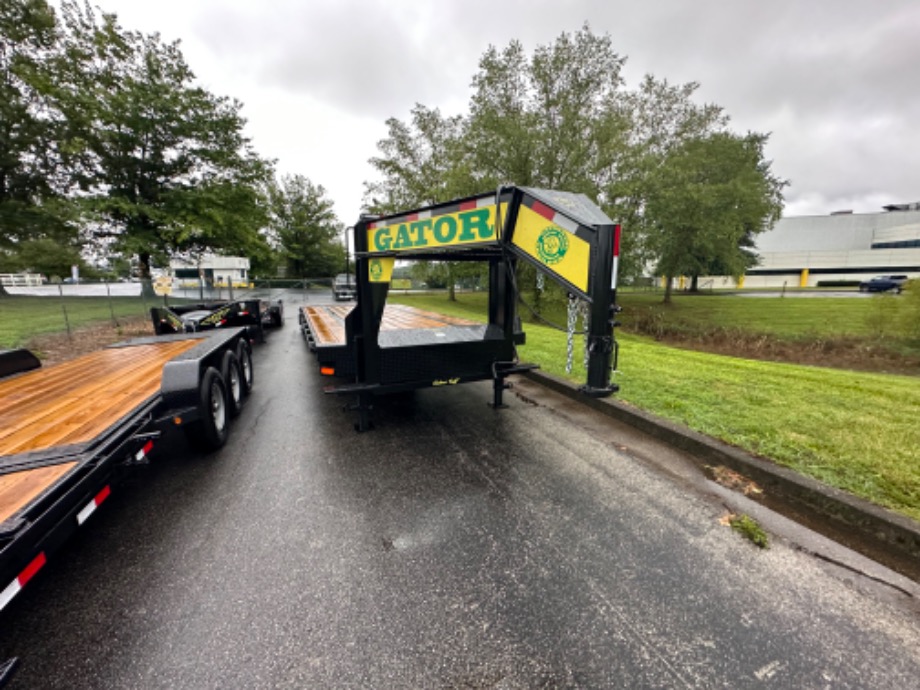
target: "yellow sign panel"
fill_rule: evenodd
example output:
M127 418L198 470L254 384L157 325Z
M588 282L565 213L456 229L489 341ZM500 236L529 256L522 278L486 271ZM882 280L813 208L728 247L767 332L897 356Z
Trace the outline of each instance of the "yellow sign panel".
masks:
M529 208L521 204L513 237L513 244L571 284L584 292L588 292L588 280L590 265L590 244Z
M425 214L415 214L401 221L397 221L382 227L372 224L367 231L368 252L396 252L418 250L429 250L433 248L486 243L498 241L495 226L496 205L494 203L477 207L475 202L469 202L470 208L465 209L461 206L459 211L432 216L421 217ZM506 204L502 204L502 213L504 213Z
M369 282L374 283L387 283L391 282L395 259L394 257L372 258L368 263Z

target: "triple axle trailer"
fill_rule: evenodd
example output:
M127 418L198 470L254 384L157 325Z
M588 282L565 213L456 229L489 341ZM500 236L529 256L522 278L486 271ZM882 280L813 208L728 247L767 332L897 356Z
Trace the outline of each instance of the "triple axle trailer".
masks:
M45 369L28 350L0 352L0 612L39 571L70 535L76 531L111 494L132 465L145 463L156 441L167 427L183 428L191 445L204 450L219 449L227 440L231 419L238 413L253 384L252 354L246 328L232 329L131 340ZM0 661L0 687L12 673L17 660Z
M500 407L507 376L537 367L519 361L516 347L526 341L518 314L517 266L522 262L560 284L572 297L588 303L587 354L587 381L581 389L587 396L608 396L617 390L610 377L616 361L615 320L616 280L620 229L599 207L582 194L507 185L491 192L388 216L363 216L353 228L356 265L356 302L351 308L335 304L302 307L299 318L303 336L316 356L321 373L341 380L325 388L326 392L354 396L359 431L372 427L371 412L376 397L394 392L484 380L493 381L493 405ZM396 261L483 262L488 270L488 315L483 324L386 304Z

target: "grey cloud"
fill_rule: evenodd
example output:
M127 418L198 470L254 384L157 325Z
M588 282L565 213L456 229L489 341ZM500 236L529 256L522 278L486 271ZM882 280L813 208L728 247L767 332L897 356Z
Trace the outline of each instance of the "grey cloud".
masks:
M879 202L920 200L920 168L912 162L920 141L920 103L913 82L920 55L916 31L920 24L920 6L911 0L814 2L733 0L658 0L644 3L573 0L414 2L408 0L289 3L273 2L268 8L248 3L235 8L210 0L214 6L196 26L197 33L235 70L265 85L305 94L379 122L390 115L404 118L415 101L431 106L466 102L478 58L489 43L503 46L516 37L530 50L588 22L594 31L610 33L617 51L629 57L626 74L633 84L645 71L673 82L699 81L699 98L724 106L737 128L773 133L768 149L776 173L792 181L787 191L788 207L826 213L842 203L873 211Z

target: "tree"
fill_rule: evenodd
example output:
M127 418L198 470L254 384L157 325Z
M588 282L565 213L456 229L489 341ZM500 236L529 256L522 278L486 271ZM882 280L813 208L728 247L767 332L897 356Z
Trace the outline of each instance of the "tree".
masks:
M257 156L242 131L241 103L214 95L193 84L194 76L185 61L178 43L163 43L159 36L123 31L113 14L96 15L91 8L70 1L62 3L64 34L55 66L54 103L66 120L65 158L81 191L80 201L88 220L95 225L95 238L114 238L114 250L138 257L142 276L149 276L152 259L162 263L170 253L199 253L205 250L243 254L264 248L257 229L265 223L258 189L270 173L270 165Z
M0 5L0 260L8 270L67 271L77 255L76 228L68 222L68 207L62 196L67 189L61 174L58 144L60 121L50 109L46 93L51 77L48 64L58 37L54 13L44 0L9 0ZM35 258L53 246L54 255L69 263L61 265L35 262Z
M346 259L345 248L339 239L343 237L344 227L337 219L333 209L332 201L327 198L325 189L320 185L315 185L303 175L282 176L280 184L271 185L269 193L270 213L269 228L288 267L289 274L298 277L310 277L331 276L344 271Z
M649 75L633 91L626 88L620 75L625 61L614 49L609 35L595 35L587 25L573 34L565 33L528 56L519 42L513 40L505 49L487 48L472 81L473 91L468 113L448 119L422 105L415 105L410 122L389 119L389 137L378 144L382 155L370 160L383 180L368 186L371 210L396 211L478 192L506 183L581 192L596 200L610 217L624 225L620 276L641 276L654 265L668 266L677 262L672 255L681 233L669 239L664 229L675 233L675 208L686 210L689 200L678 203L678 189L695 159L709 160L715 171L723 169L722 154L729 157L724 174L743 173L731 182L721 179L723 197L730 187L742 208L707 201L705 212L722 215L707 225L725 232L707 231L684 247L691 276L705 266L735 269L751 259L751 238L777 217L782 203L781 190L784 183L773 176L761 153L766 136L749 134L741 151L732 146L728 117L718 105L695 102L696 82L674 85ZM695 185L716 185L697 170Z
M658 272L666 277L665 302L670 300L672 278L678 275L689 275L695 278L717 265L731 275L740 275L752 262L752 253L744 249L751 244L752 235L767 229L778 219L782 209L782 189L786 183L769 172L770 164L762 158L766 135L752 134L740 136L724 132L684 141L667 153L656 184L649 195L646 212L651 219L649 243L657 258Z

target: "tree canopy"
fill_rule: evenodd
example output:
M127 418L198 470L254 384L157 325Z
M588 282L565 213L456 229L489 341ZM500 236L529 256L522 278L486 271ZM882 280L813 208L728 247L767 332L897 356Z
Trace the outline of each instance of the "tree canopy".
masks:
M737 276L755 260L751 251L753 236L769 227L781 214L784 181L775 176L764 156L765 134L735 134L722 107L696 101L697 83L673 85L648 74L634 89L627 88L621 74L626 58L616 52L609 35L596 35L587 25L575 33L562 33L552 44L538 46L529 56L518 41L485 50L474 75L468 112L450 117L418 103L406 123L395 118L388 120L388 136L378 144L379 155L370 159L379 179L366 185L366 202L371 211L391 212L479 192L506 182L586 193L624 226L622 275L628 278L659 269L664 275L698 275L717 268Z
M79 262L79 251L92 245L105 254L133 258L142 275L149 276L151 264L165 265L168 256L210 252L247 255L263 266L271 250L264 236L269 206L265 190L272 182L272 163L258 156L245 133L240 101L216 95L198 85L178 42L165 42L157 35L123 29L115 16L74 0L63 0L57 14L45 0L7 0L0 8L0 263L13 269L48 270L48 263L67 265ZM57 251L44 253L49 261L36 261L38 247L50 248L49 241L58 244Z
M332 207L332 201L327 198L325 190L321 185L315 185L303 175L282 176L280 183L271 185L269 193L270 214L269 231L287 267L287 274L295 278L332 276L345 270L346 257L344 244L340 241L344 236L344 226L337 220Z

